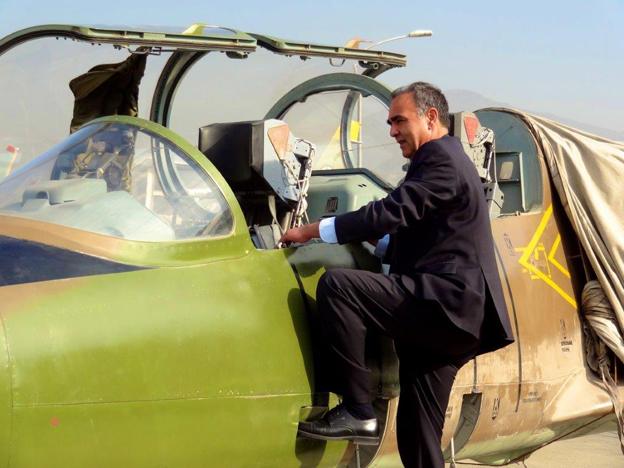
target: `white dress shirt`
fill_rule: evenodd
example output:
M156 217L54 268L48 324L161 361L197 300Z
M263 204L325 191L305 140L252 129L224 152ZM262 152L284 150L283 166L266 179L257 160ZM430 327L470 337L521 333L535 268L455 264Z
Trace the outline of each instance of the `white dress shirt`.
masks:
M335 227L335 217L321 219L319 226L319 231L321 240L326 243L338 243ZM379 239L374 252L375 256L383 259L389 243L389 234L386 234L383 238Z

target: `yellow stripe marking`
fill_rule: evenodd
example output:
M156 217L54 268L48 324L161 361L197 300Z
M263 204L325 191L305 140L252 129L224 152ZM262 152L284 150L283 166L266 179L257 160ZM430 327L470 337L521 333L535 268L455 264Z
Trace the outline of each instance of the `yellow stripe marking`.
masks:
M567 277L572 278L568 270L555 259L555 254L560 244L562 236L558 235L548 255L549 262L553 264L559 271Z
M535 249L546 227L549 220L552 215L552 205L548 207L548 208L544 214L528 246L524 250L523 254L519 261L523 265L528 262L528 259L532 253ZM534 266L529 264L532 268Z

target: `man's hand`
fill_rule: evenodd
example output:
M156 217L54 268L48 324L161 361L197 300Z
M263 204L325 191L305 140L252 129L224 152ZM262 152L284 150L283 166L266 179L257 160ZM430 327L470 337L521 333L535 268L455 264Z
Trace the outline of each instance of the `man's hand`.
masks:
M298 243L305 243L311 239L320 237L319 228L319 224L317 221L316 223L306 224L299 227L290 229L284 234L280 240L280 243L289 243L293 242Z

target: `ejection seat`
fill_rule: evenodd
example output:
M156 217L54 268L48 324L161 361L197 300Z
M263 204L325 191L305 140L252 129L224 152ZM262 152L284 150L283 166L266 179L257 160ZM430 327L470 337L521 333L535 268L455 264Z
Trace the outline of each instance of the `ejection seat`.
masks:
M251 232L252 239L257 248L275 248L280 237L291 226L299 208L305 209L305 198L307 190L307 181L302 187L302 182L309 178L311 171L310 157L314 150L313 144L293 137L285 123L278 120L262 120L212 124L199 128L199 149L217 168L235 193Z

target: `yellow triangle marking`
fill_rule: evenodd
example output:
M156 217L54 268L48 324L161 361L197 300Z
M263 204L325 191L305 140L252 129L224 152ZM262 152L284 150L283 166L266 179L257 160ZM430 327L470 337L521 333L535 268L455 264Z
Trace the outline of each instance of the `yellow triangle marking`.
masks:
M548 276L532 264L529 260L537 247L540 240L552 215L553 209L551 204L544 214L536 230L527 247L523 248L523 253L518 262L531 273L532 278L540 279L547 283L552 288L564 299L575 308L577 307L575 300L570 296ZM556 261L553 264L556 268L558 263ZM551 253L555 251L552 248ZM550 256L549 254L548 260L550 260Z

